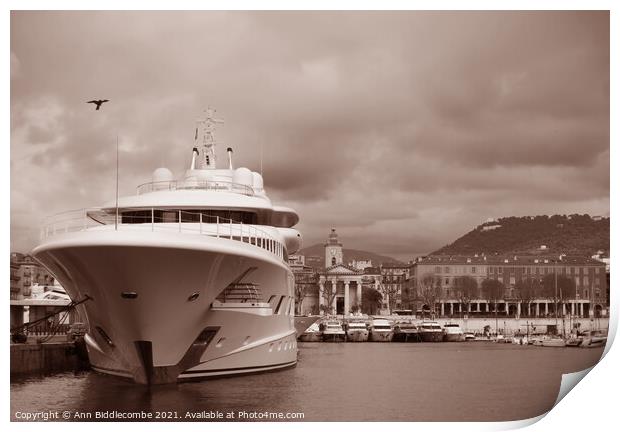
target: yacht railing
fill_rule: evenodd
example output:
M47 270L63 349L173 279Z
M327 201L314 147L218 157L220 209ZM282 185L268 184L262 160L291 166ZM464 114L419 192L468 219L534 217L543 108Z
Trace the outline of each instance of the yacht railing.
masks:
M40 236L42 241L49 238L67 233L98 229L98 227L116 225L118 231L131 231L172 232L182 234L202 235L219 238L240 241L267 250L283 260L287 259L285 245L266 230L228 218L205 214L199 211L166 209L167 208L146 208L134 209L147 215L124 215L130 222L123 222L123 215L119 213L117 221L115 211L98 208L86 208L61 213L46 218L42 224Z
M177 180L152 182L142 184L137 187L137 195L158 191L191 190L204 190L213 191L232 192L254 197L254 192L253 188L245 184L235 183L231 181L211 180L191 180L175 181Z

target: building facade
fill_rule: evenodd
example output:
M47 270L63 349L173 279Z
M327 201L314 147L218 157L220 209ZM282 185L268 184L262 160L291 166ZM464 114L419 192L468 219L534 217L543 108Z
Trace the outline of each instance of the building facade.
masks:
M585 257L531 255L525 256L429 256L416 262L407 284L415 294L417 310L432 309L441 316L502 314L509 316L529 316L536 317L568 314L581 317L602 317L607 315L607 283L605 263ZM494 287L497 292L489 291L489 287ZM556 289L548 289L551 283ZM558 278L560 282L558 292ZM492 283L484 281L497 281Z
M30 297L31 293L32 285L54 285L54 278L46 269L34 260L31 256L15 252L12 252L10 257L11 275L11 299L16 300Z

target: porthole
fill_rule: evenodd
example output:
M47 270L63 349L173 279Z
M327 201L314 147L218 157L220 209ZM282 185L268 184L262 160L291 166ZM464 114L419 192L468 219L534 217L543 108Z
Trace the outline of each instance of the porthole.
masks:
M134 299L138 297L138 294L135 292L121 292L121 297L127 299Z
M188 297L188 301L192 302L198 299L199 295L199 293L198 292L194 292Z

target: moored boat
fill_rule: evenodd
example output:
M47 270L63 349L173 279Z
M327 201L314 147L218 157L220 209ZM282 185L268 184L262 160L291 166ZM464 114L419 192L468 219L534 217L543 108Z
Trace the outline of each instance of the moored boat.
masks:
M425 320L418 326L419 333L421 338L423 342L442 342L443 340L444 332L440 325L437 322Z
M298 338L308 329L321 318L317 315L315 316L294 316L294 322L296 333Z
M322 334L322 340L325 342L345 342L345 332L343 328L342 322L338 320L329 320L324 323Z
M411 321L396 321L393 326L393 335L392 342L421 342L419 332L416 325Z
M581 348L597 348L604 347L607 342L607 336L602 332L598 330L591 331L585 332L582 342L580 345Z
M346 342L364 342L368 341L369 333L366 323L363 321L351 321L346 324Z
M565 340L559 337L551 337L542 340L542 346L545 347L564 347L567 345L566 344Z
M465 340L464 333L459 324L454 322L447 322L443 327L444 333L443 340L446 342L461 342Z
M171 171L162 167L155 170L150 181L137 187L136 195L122 196L99 207L63 213L50 218L44 223L39 244L31 254L53 274L74 301L85 301L78 307L89 329L84 336L92 369L102 373L125 377L142 384L166 384L185 379L271 371L293 366L297 363L296 333L294 325L294 276L288 264L288 255L301 247L301 234L292 227L300 220L295 210L272 204L265 191L261 174L243 167L233 168L231 148L227 149L228 165L222 168L216 167L215 126L221 122L210 108L197 123L189 167L181 178L175 179Z
M389 320L383 319L373 319L370 330L369 341L374 342L391 342L394 334L392 325Z
M464 340L468 342L475 341L476 339L474 333L470 332L465 332L464 335Z
M315 322L301 334L297 339L301 342L318 342L322 341L322 333L320 329L319 324Z

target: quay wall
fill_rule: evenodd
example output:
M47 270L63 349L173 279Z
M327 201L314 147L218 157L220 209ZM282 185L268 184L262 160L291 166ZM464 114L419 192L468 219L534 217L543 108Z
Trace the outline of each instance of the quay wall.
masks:
M79 346L72 342L56 342L52 343L30 344L11 344L10 349L10 374L35 374L56 372L86 368L89 365L87 359Z

